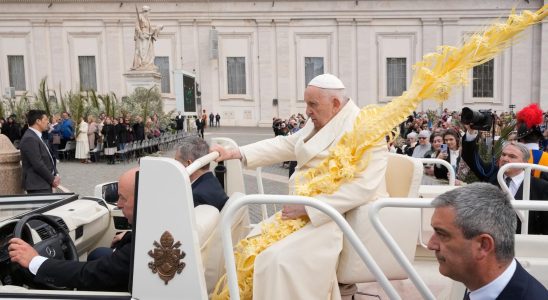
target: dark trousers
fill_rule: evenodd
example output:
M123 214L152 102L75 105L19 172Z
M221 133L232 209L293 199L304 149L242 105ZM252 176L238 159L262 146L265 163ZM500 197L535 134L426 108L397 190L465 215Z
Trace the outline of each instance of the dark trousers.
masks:
M52 189L50 188L48 189L43 189L31 190L27 190L27 194L50 194L52 193Z

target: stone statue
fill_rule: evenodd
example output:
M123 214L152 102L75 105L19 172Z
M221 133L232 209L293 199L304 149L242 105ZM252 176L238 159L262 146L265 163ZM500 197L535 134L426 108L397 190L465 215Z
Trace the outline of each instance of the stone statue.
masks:
M160 32L163 29L163 25L155 26L151 25L149 18L150 6L143 6L140 14L136 7L137 15L137 22L136 22L134 38L135 42L135 51L133 63L131 70L148 71L157 71L158 69L154 64L154 60L155 56L154 51L154 43L157 39Z

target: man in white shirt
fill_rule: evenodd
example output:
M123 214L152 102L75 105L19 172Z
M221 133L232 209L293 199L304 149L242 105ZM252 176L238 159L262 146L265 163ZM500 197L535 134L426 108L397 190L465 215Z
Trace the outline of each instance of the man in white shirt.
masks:
M506 195L495 186L485 183L476 183L444 193L437 197L433 202L435 210L431 220L431 224L434 230L434 234L428 243L428 248L434 251L439 264L439 270L441 274L464 284L467 289L464 299L479 299L483 300L496 299L548 299L548 292L544 286L528 273L523 268L514 258L514 234L517 225L514 211Z

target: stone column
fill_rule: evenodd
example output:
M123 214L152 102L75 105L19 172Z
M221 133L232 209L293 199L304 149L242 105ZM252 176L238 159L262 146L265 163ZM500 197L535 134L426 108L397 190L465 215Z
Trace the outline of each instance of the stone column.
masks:
M20 162L20 152L15 148L6 135L0 134L0 195L4 195L23 194L22 185L22 168Z
M421 18L422 26L422 52L419 59L420 61L424 55L437 51L437 47L448 42L442 41L443 37L443 33L442 22L439 18L436 17L432 18ZM421 103L416 110L425 112L429 110L440 110L441 105L436 102L432 100L428 100ZM413 73L408 75L409 76L413 76ZM451 42L449 45L453 45Z
M273 100L275 98L275 73L269 70L274 70L274 62L276 58L274 54L275 50L275 44L273 43L274 37L274 29L272 19L256 19L258 29L257 31L259 70L259 104L259 126L264 127L268 127L272 125L273 112L276 108L274 107Z
M276 33L276 57L277 59L276 64L277 100L278 98L277 109L273 113L282 118L286 118L290 115L291 101L291 97L290 90L291 92L290 67L290 40L291 38L289 33L290 19L275 19Z
M545 55L541 55L548 53L548 19L544 19L540 24L541 28L540 54L541 52L540 61L540 99L539 104L542 110L548 110L548 57ZM545 1L546 4L548 1Z
M336 74L346 87L346 95L356 100L357 90L357 83L355 80L357 71L356 68L357 63L356 60L356 48L355 37L356 37L354 25L355 25L354 19L350 18L341 18L336 20L337 22L338 36L337 40L338 48L338 55L337 72Z

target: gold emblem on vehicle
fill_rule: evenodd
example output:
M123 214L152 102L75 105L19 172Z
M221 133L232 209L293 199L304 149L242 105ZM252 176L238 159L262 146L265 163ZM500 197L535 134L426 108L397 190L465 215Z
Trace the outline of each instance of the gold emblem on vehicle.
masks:
M185 266L185 263L181 261L186 255L179 247L181 246L181 242L178 241L174 244L174 239L169 231L165 231L160 238L160 244L156 241L152 244L156 247L147 254L155 260L148 263L148 265L154 274L158 273L158 276L165 282L166 286L170 280L174 278L175 273L180 274L183 270Z

